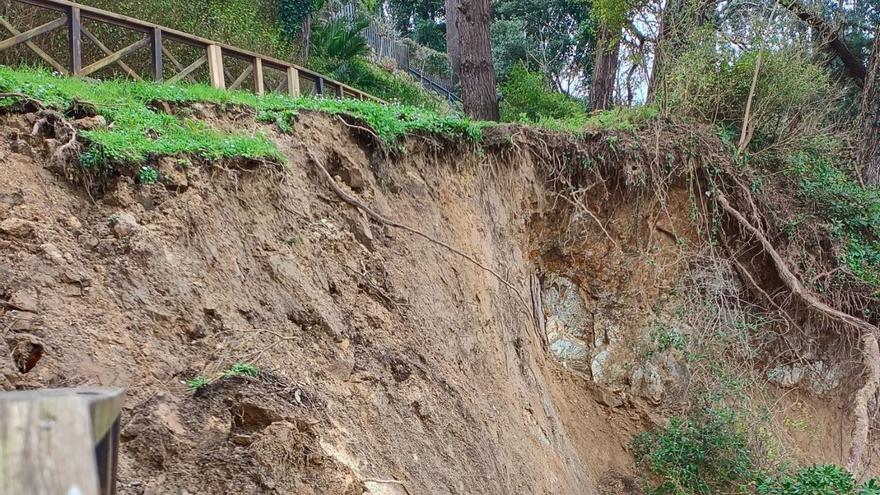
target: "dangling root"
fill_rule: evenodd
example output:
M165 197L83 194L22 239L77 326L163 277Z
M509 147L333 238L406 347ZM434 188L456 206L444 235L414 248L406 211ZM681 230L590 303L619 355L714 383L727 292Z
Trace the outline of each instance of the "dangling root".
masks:
M855 417L853 434L851 439L848 469L855 471L859 466L864 447L868 439L870 420L870 409L880 386L880 348L878 348L877 327L861 319L838 310L825 303L805 287L789 268L781 256L762 232L748 221L739 211L734 209L721 191L715 193L717 203L740 224L742 228L754 236L761 244L764 250L772 259L778 275L789 290L811 309L826 317L857 329L861 335L862 347L861 352L867 375L865 383L854 395L853 413Z
M383 216L371 209L359 200L353 197L342 190L318 158L312 152L308 151L309 159L313 162L336 195L346 203L362 210L369 216L380 223L404 230L413 234L417 235L450 251L467 260L476 266L490 274L515 294L520 304L527 314L532 314L532 309L518 289L504 277L494 270L478 261L473 257L454 247L419 230Z
M56 148L52 155L52 159L61 165L66 164L69 157L78 154L80 147L76 128L59 113L50 109L44 109L39 112L38 116L39 118L34 124L31 135L36 136L46 128L51 128L56 136L63 144Z
M854 399L854 412L855 417L853 436L851 443L847 468L853 472L859 467L864 447L868 440L872 402L876 402L876 397L880 383L880 348L875 334L865 333L862 338L862 352L865 361L867 375L865 383L856 393Z

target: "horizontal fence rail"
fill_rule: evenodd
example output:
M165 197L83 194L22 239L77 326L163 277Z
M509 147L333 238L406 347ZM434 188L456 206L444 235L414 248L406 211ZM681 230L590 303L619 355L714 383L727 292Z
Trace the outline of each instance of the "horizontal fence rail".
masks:
M0 16L0 27L11 35L0 41L0 55L15 48L25 47L42 62L63 75L100 78L96 74L108 71L112 65L117 74L137 80L148 79L170 83L182 81L199 82L198 74L207 73L207 81L215 88L232 90L245 88L246 80L255 94L262 95L268 91L285 92L294 97L304 94L353 98L384 102L380 99L316 72L289 62L130 17L64 0L13 0L11 4L21 4L39 8L42 19L48 14L61 15L31 28L17 27L11 18ZM53 53L34 42L37 37L56 33L57 45L64 45L64 55L59 48ZM122 46L109 46L109 36L102 42L96 26L119 28L114 33L113 40L127 39ZM130 59L136 55L149 66L149 74L145 78ZM184 53L196 53L194 60L183 60ZM170 49L171 44L189 47L189 52L182 48ZM93 55L94 60L85 61L85 51ZM57 34L62 29L66 35L62 41Z

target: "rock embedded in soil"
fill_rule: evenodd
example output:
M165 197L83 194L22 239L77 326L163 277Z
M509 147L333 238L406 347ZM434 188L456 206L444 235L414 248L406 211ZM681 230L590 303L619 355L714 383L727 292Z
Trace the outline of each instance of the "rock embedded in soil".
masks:
M80 130L87 131L98 129L107 128L107 122L105 118L100 115L95 115L97 116L86 117L78 119L74 122L74 126Z
M25 141L21 139L15 139L10 145L10 150L15 153L33 158L35 155L34 151L30 144Z
M134 215L128 212L123 212L116 215L113 220L112 228L115 235L120 238L128 236L140 229L140 225Z
M8 235L12 237L23 238L31 237L34 234L36 227L34 223L30 221L14 217L12 218L8 218L0 222L0 233Z
M58 247L54 244L50 243L45 243L40 246L41 251L46 255L49 259L58 264L62 264L65 262L64 257L62 253Z

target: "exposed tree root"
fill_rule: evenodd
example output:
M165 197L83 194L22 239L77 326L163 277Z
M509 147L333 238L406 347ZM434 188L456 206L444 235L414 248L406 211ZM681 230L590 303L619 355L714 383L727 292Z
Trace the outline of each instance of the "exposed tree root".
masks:
M859 467L863 450L868 438L870 419L870 405L874 400L880 386L880 351L877 339L877 327L861 319L838 310L823 302L800 282L782 257L763 233L753 225L736 209L731 205L723 193L719 191L715 193L717 203L738 222L740 226L754 236L761 244L765 252L771 257L778 275L782 281L791 292L811 309L825 317L855 328L859 331L862 344L861 352L867 375L864 384L855 394L853 407L854 421L854 428L851 440L848 467L852 472Z
M854 409L855 421L853 435L849 452L848 469L853 472L859 467L864 447L867 443L869 433L872 404L880 387L880 349L877 338L873 333L865 333L862 337L862 352L866 366L867 377L865 383L856 393L854 399Z
M75 155L79 150L78 133L75 127L57 111L45 107L43 102L22 93L12 92L0 92L0 99L7 98L17 98L33 105L39 110L38 119L33 125L31 135L36 136L46 129L51 129L53 134L62 144L53 151L52 159L62 164L66 164L70 155Z
M491 268L481 263L473 257L450 245L424 232L383 216L371 209L362 202L343 191L338 185L318 158L309 150L307 155L319 170L337 196L349 205L362 210L372 218L383 224L398 228L419 236L460 256L491 275L515 294L522 307L528 314L532 314L532 309L517 288L504 277Z
M50 109L44 109L37 114L39 118L34 124L31 135L36 136L42 131L47 128L51 128L53 132L62 144L55 149L52 154L52 159L61 164L65 164L70 156L77 154L79 150L78 134L76 128L59 113Z

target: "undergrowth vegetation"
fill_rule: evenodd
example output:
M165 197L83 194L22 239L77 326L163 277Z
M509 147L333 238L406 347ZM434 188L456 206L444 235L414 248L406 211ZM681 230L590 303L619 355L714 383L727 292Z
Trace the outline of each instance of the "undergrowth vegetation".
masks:
M411 77L400 72L389 71L362 59L356 59L339 64L316 57L310 60L310 66L317 70L332 74L335 78L372 95L390 102L419 107L427 110L444 111L444 102L426 90Z
M517 63L511 68L507 77L500 87L503 99L500 107L503 121L537 121L543 118L562 119L568 119L584 114L586 110L583 104L561 93L550 90L543 74L530 70L522 63Z
M507 77L500 87L502 98L500 108L502 121L520 123L537 126L551 130L578 134L603 130L632 132L647 125L660 114L655 105L647 105L631 107L617 107L607 110L592 112L587 111L584 102L552 90L548 85L545 76L529 69L523 64L517 64L512 67Z
M832 158L833 154L814 148L805 147L789 154L786 158L785 172L797 182L799 195L810 208L811 213L823 221L829 234L840 242L839 260L857 278L875 287L880 287L880 212L880 191L875 187L865 187L852 178L837 166Z
M836 465L819 465L793 469L783 464L775 464L755 451L751 444L743 418L732 408L703 407L686 417L674 417L668 426L642 433L635 438L632 444L633 452L637 465L646 475L649 481L646 493L653 495L707 495L720 493L750 495L880 495L880 481L873 479L858 484L850 472Z

